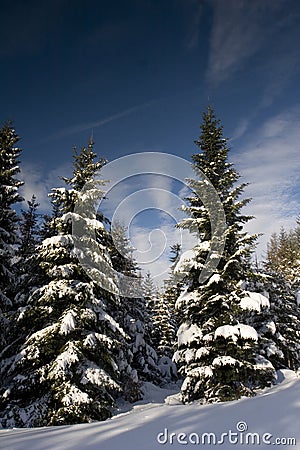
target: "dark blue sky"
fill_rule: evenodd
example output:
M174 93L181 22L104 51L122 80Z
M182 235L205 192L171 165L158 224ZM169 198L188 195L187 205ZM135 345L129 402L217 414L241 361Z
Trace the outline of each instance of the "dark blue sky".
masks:
M263 231L268 236L282 225L291 225L299 213L300 109L299 77L300 73L300 3L296 0L98 0L6 1L0 0L0 77L1 87L0 122L12 119L21 138L23 175L27 183L24 190L27 199L34 190L44 209L47 190L58 183L58 175L65 175L72 158L72 147L85 145L93 129L96 152L110 160L132 153L150 151L172 153L188 160L196 148L192 141L198 137L202 111L210 100L224 126L224 134L231 139L231 159L250 186L247 192L253 199L251 210L258 218L250 231Z

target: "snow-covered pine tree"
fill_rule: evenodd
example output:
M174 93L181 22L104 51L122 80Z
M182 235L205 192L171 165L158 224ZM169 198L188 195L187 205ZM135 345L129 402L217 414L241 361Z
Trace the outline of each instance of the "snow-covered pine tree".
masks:
M154 347L157 349L159 369L166 380L173 380L177 379L177 369L175 364L172 359L176 345L176 335L178 327L175 309L175 303L182 289L182 284L174 273L173 270L179 259L181 248L180 244L175 244L170 247L171 255L169 259L172 264L170 268L170 276L164 283L162 290L157 294L155 303L153 302L151 314L152 330L152 339Z
M39 206L39 203L37 203L35 195L32 196L31 200L27 201L28 206L28 210L22 210L22 214L19 226L20 243L15 260L16 277L15 284L13 288L15 307L23 307L32 289L38 282L37 278L38 274L37 265L35 254L39 241L39 227L37 210ZM15 323L15 328L18 328Z
M152 318L155 310L155 306L158 300L157 301L158 294L158 290L154 283L152 275L150 271L147 271L143 278L141 288L142 286L142 294L144 299L145 305L145 334L148 338L152 345L154 340L152 339L154 330L153 329L153 325Z
M177 371L176 366L172 359L175 347L177 327L173 312L172 304L169 300L170 289L157 294L156 301L153 306L151 322L152 322L152 340L153 344L156 349L158 357L158 366L161 373L165 380L173 380L177 379Z
M153 328L153 324L151 320L151 314L149 308L149 304L154 301L156 289L152 278L149 271L143 280L141 280L141 291L139 295L135 297L127 298L123 299L125 308L124 311L124 328L131 338L129 346L129 350L132 355L131 366L136 370L139 380L152 382L159 385L162 381L162 376L158 367L158 361L157 350L153 342L151 331ZM138 267L132 267L131 276L140 276L137 272ZM128 272L128 262L124 267Z
M286 230L282 227L279 233L273 233L267 245L267 253L264 265L268 282L267 287L270 293L271 308L275 317L276 329L276 333L274 334L275 346L282 353L282 358L273 362L277 368L281 365L294 369L299 366L299 346L300 342L299 335L300 325L299 323L300 317L299 309L300 299L300 221L298 218L296 227Z
M38 276L39 276L38 263L35 255L39 241L39 215L37 212L39 205L34 194L31 199L32 200L27 201L28 206L28 210L22 210L22 214L19 227L20 242L15 260L15 265L16 275L15 284L12 291L14 294L14 317L18 315L25 306L29 296L32 291L35 290L39 283ZM13 325L11 331L11 338L18 341L21 337L19 327L17 321L13 319Z
M7 311L10 310L12 305L11 292L15 282L15 277L13 265L13 258L16 252L16 245L18 241L17 229L18 217L12 205L23 200L19 194L18 190L23 183L16 178L17 175L20 171L18 164L21 150L15 146L19 139L14 129L10 123L6 123L0 131L0 352L6 343L7 339L7 329L9 322L6 316Z
M250 274L249 278L242 283L244 292L244 295L241 299L240 305L242 309L240 320L244 323L253 327L256 331L258 335L257 350L256 360L263 370L263 366L268 370L270 370L282 368L282 352L277 346L275 342L276 327L275 322L276 317L271 305L269 289L271 277L256 267ZM264 375L264 370L257 371L257 376Z
M270 383L274 375L274 369L263 369L263 377L257 373L261 366L256 360L257 331L252 327L240 322L241 312L240 302L244 295L241 285L249 270L249 256L257 236L251 236L243 232L243 225L251 218L240 214L241 209L249 200L238 200L244 189L246 184L235 185L240 177L229 161L227 141L223 136L223 129L212 108L208 107L203 116L200 139L195 142L200 151L193 155L193 167L197 178L188 180L189 187L195 194L188 198L189 205L184 208L190 217L182 221L179 226L196 233L201 237L201 241L194 249L194 258L188 262L189 268L186 290L179 297L176 305L182 318L182 322L178 331L178 348L174 358L184 379L181 391L182 401L186 403L198 399L203 402L212 402L236 399L244 395L252 395L254 388ZM199 284L199 276L205 264L211 245L211 226L208 208L203 203L196 193L205 191L206 180L202 176L202 172L210 180L219 196L223 206L226 218L225 247L217 268L205 282ZM180 271L179 262L175 271Z
M109 246L110 250L111 259L115 270L125 275L137 277L137 272L139 269L137 263L134 259L133 254L134 248L131 246L129 238L127 235L127 227L119 221L115 220L113 224L110 228L111 245Z
M96 155L91 141L87 148L83 148L79 154L75 149L73 177L64 179L71 189L61 188L53 189L51 195L60 210L59 217L55 219L59 234L46 239L41 244L36 255L39 265L40 287L31 294L26 307L18 317L19 330L27 336L16 354L11 355L8 348L0 364L1 388L0 392L1 404L0 419L4 427L16 426L23 427L65 424L103 420L110 416L114 403L114 399L122 389L120 382L120 367L125 370L124 361L119 361L126 334L109 312L117 308L118 296L112 293L114 289L113 282L106 280L107 274L100 271L104 268L111 267L110 256L105 246L97 244L90 231L96 229L98 236L107 233L102 222L89 215L90 205L95 203L102 195L99 183L92 178L102 168L103 160L95 162ZM75 237L71 233L71 220L79 221L86 232L86 251L94 263L92 280L77 259L77 249L74 243ZM74 213L75 203L88 201L88 208L81 208L82 214ZM110 283L110 292L103 288L102 280ZM90 188L81 193L87 182Z
M169 259L171 263L170 270L170 275L168 279L164 281L164 289L163 287L164 296L171 310L174 323L176 324L176 328L178 329L178 324L180 320L177 316L177 312L175 307L177 299L183 290L184 284L184 275L175 273L175 268L180 259L180 257L182 250L180 244L175 244L170 247L170 251L171 255Z
M121 376L124 387L123 393L125 400L132 402L142 399L141 383L138 372L140 368L136 361L135 349L134 345L136 341L137 325L141 319L142 322L144 315L144 306L143 299L130 296L126 297L121 292L120 303L115 311L115 315L128 337L126 344L123 350L123 360L126 361L126 370L123 370ZM137 265L133 257L133 249L127 236L127 228L122 223L115 220L113 226L109 221L110 231L107 242L109 252L113 268L119 275L119 283L122 275L133 278L139 278ZM125 292L130 290L127 282ZM120 286L122 291L122 283Z
M150 271L147 271L144 277L142 285L143 294L144 298L150 302L150 304L152 299L157 293L157 289L155 285ZM148 307L151 308L151 306Z
M276 370L286 368L293 370L298 370L300 366L300 314L299 303L297 300L297 296L290 282L288 282L282 273L270 272L266 272L262 274L263 278L263 288L267 291L270 304L269 313L269 320L258 330L262 338L261 353L271 361Z

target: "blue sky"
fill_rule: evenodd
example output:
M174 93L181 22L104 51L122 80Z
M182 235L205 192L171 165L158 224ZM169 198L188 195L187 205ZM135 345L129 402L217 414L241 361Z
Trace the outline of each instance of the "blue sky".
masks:
M299 214L300 120L300 91L299 86L300 64L300 3L296 0L178 0L70 1L66 0L13 2L1 0L0 5L0 77L1 83L0 122L12 119L21 138L23 176L26 182L24 193L28 199L33 192L37 195L43 209L47 208L47 191L60 183L58 176L64 176L70 169L73 145L80 147L86 144L92 129L97 153L111 161L122 156L142 152L164 152L179 156L189 161L196 148L193 142L198 136L202 113L208 102L212 103L224 127L224 135L230 139L230 158L245 181L251 183L244 194L254 198L247 210L257 218L249 224L249 231L265 233L259 248L261 254L271 232L278 231L281 225L292 226ZM146 230L144 235L139 228L140 241L146 240L149 211L138 224ZM152 216L152 225L159 229L164 216ZM161 264L166 264L167 256Z

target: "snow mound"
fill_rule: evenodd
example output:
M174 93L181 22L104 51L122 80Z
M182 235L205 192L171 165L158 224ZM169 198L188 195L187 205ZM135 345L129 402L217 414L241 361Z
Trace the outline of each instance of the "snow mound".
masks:
M250 436L255 435L260 441L250 445L243 445L239 442L229 443L227 435L224 445L219 445L225 449L238 448L255 448L263 450L267 450L273 447L280 448L300 448L300 429L299 425L300 403L300 381L295 372L289 371L280 371L278 377L279 383L253 398L245 398L235 401L202 406L196 403L188 405L181 405L176 396L166 390L155 387L150 383L145 385L145 397L158 403L138 404L125 414L121 414L103 422L96 422L78 425L6 430L0 430L0 447L7 450L11 449L18 450L109 450L153 450L165 447L176 450L184 448L182 441L187 441L186 448L210 448L219 446L206 443L202 445L195 445L195 439L209 433L221 440L222 433L226 433L230 430L240 439ZM162 394L168 395L165 401ZM289 445L287 439L293 439Z
M298 306L300 306L300 292L299 290L296 294L296 301Z
M238 324L236 325L225 325L221 326L216 329L214 337L216 338L219 337L223 337L226 339L232 339L233 343L237 341L239 337L243 339L251 339L255 341L259 340L258 339L258 335L255 329L252 327L248 325L242 324Z
M202 337L202 332L200 328L195 324L190 324L186 322L184 322L179 328L177 333L178 339L178 346L180 347L183 345L185 345L194 341L199 341Z
M244 309L253 310L259 312L265 307L268 308L270 307L270 303L268 298L264 295L259 293L253 292L246 292L246 296L241 299L240 304L241 308Z
M194 265L195 263L195 257L196 255L195 250L191 249L184 252L180 257L174 269L174 273L177 274L187 274Z

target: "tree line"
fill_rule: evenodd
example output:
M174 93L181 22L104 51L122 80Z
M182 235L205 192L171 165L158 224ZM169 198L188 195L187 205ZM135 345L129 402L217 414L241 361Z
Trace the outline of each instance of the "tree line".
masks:
M0 133L0 427L26 427L67 424L103 420L111 416L120 398L133 402L143 398L143 383L149 381L159 386L172 382L179 384L182 403L198 400L202 403L220 402L255 395L258 389L276 382L276 371L281 368L298 369L300 345L299 282L299 222L291 231L282 230L270 238L264 263L260 268L254 263L252 256L259 236L245 233L244 226L252 217L242 214L242 209L251 200L242 198L246 183L239 184L240 176L229 159L228 139L223 137L223 128L210 105L203 114L199 138L195 142L198 151L192 155L195 178L187 181L191 190L185 209L187 217L177 225L201 237L189 258L182 258L180 245L174 244L171 249L170 276L160 291L155 288L150 272L142 278L122 224L115 224L115 230L100 210L93 219L88 212L75 210L76 204L84 199L93 205L102 198L101 181L95 178L107 161L97 156L92 141L78 151L74 148L72 177L63 177L65 187L52 189L50 194L52 211L41 218L38 211L38 202L34 196L27 202L28 208L18 215L14 206L22 201L19 161L21 150L16 146L19 139L11 123L4 125ZM197 194L205 185L203 174L210 180L220 198L226 218L225 245L222 255L214 252L209 210L215 206L204 203ZM106 276L109 269L140 280L141 294L135 297L122 295L113 278ZM81 264L72 229L74 219L84 230L85 248L92 265L90 274ZM199 282L202 270L217 257L220 262L206 280Z

